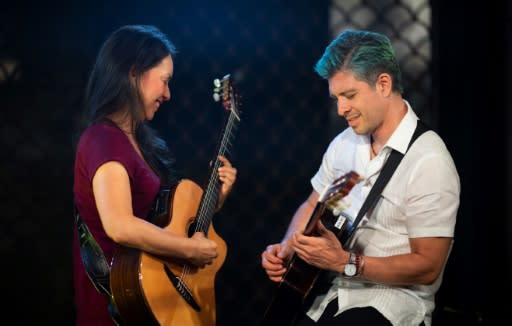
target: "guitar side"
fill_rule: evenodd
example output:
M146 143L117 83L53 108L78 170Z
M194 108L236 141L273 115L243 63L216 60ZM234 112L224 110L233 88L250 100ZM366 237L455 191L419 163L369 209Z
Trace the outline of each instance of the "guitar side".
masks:
M120 246L120 253L114 257L111 270L111 287L115 302L120 314L128 325L189 325L214 326L216 319L215 283L216 274L223 264L227 253L227 246L225 242L215 231L212 223L208 230L208 238L217 243L218 256L213 263L202 268L198 269L178 260L168 261L141 251ZM193 182L185 179L180 182L175 189L169 201L169 220L165 230L178 236L188 237L189 227L195 219L203 193L202 188ZM199 311L186 301L173 283L173 278L180 281L179 286L185 286L189 291L195 303L199 306Z

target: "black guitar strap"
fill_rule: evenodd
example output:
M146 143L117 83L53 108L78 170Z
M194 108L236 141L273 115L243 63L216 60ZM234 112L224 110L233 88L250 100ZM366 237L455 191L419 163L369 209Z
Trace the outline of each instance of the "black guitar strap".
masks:
M375 183L358 213L357 217L347 230L342 236L341 240L343 245L347 245L350 238L363 217L370 208L374 206L378 199L380 194L386 185L404 156L405 155L395 150L392 150L381 171ZM407 149L408 150L414 141L422 134L430 129L427 125L418 119L415 131L412 136Z

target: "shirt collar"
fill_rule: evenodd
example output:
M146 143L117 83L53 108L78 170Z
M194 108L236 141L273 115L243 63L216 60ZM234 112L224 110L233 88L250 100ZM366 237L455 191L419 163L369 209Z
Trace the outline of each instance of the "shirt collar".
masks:
M392 134L384 146L385 147L389 147L403 154L407 151L408 146L416 127L418 118L412 109L409 103L405 99L404 102L407 107L407 113L402 119L398 126Z

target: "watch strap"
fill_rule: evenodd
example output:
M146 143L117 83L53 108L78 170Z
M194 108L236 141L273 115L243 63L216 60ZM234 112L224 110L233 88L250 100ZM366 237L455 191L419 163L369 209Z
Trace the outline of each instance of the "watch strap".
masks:
M359 276L362 272L364 264L364 260L362 255L359 255L352 252L350 252L349 255L349 259L347 264L351 264L355 266L356 270L356 274L352 276Z

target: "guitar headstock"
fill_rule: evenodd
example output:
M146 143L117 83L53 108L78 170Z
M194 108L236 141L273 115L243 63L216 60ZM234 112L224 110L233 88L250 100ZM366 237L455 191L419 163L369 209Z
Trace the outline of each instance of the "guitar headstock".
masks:
M240 119L240 110L239 95L230 74L226 74L221 80L217 79L214 80L214 92L213 97L216 102L222 101L222 106L227 110L232 112L239 121Z
M344 207L340 207L338 201L347 195L351 190L356 183L357 183L364 179L355 171L351 171L346 174L340 177L335 180L324 193L319 201L331 209L335 209L340 211L344 209Z

